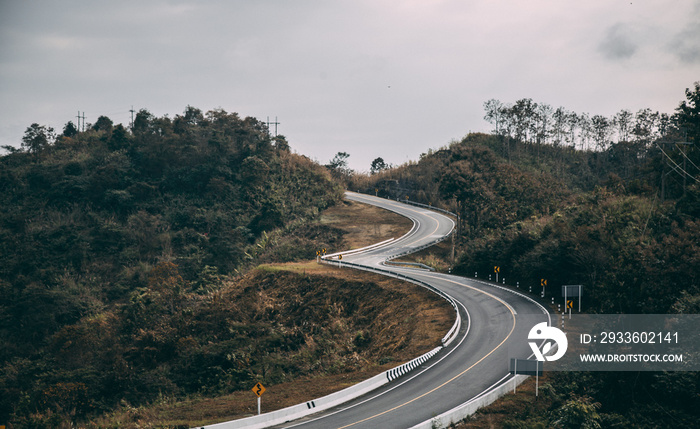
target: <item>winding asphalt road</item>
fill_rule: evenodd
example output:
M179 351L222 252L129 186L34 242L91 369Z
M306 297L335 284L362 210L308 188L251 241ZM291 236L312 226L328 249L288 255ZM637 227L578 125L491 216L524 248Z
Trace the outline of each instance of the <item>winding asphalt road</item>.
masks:
M457 303L463 322L458 336L453 342L421 367L360 398L331 409L276 427L324 428L407 428L426 421L479 395L486 390L509 380L508 364L511 357L528 358L532 353L526 341L530 328L541 321L550 321L550 316L543 307L524 295L505 288L461 277L422 270L382 265L387 258L419 248L449 234L454 227L454 222L448 217L437 212L385 199L347 192L347 199L377 206L397 213L413 220L414 228L404 236L385 245L365 252L344 255L342 261L373 267L377 267L429 283L452 297Z

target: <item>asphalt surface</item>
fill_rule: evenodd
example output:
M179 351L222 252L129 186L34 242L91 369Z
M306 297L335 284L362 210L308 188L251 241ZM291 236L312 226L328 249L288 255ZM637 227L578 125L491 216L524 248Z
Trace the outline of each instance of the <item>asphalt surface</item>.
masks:
M450 233L455 223L448 217L437 212L385 199L354 193L346 193L346 198L384 208L412 219L415 224L413 229L403 237L379 248L358 254L344 255L342 261L377 267L427 282L457 300L463 323L458 337L448 346L421 367L360 398L331 409L276 427L323 428L406 428L428 420L473 398L494 385L510 379L508 368L510 357L528 358L532 353L527 343L527 336L531 327L540 322L550 320L544 308L524 295L504 287L478 282L472 279L422 270L380 265L387 257L416 249Z

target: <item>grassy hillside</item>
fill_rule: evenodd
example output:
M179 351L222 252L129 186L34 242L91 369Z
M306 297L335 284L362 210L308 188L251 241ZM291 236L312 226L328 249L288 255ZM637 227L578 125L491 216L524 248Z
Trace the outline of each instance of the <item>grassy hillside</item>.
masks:
M192 313L226 278L273 257L285 261L314 258L316 248L339 244L339 230L309 223L324 209L339 201L343 191L324 168L299 155L292 154L284 137L271 138L261 121L218 110L205 113L190 107L182 116L156 118L142 109L130 131L104 117L86 131L78 132L70 123L58 138L48 129L35 124L28 128L21 149L0 157L0 342L0 423L14 421L16 427L32 427L32 415L60 414L82 416L90 412L107 409L122 400L138 403L169 393L178 394L203 389L211 374L186 380L175 380L193 360L172 361L202 338L189 332Z

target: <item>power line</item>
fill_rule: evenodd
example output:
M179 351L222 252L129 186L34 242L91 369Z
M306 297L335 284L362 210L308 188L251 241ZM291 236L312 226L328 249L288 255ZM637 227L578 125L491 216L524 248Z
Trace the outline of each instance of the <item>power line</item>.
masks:
M680 170L684 173L681 175L684 175L700 183L700 181L677 164L658 144L656 144L657 146L668 160L670 160L676 168L674 168L674 171Z
M695 177L689 173L682 167L679 166L663 149L658 143L667 144L691 144L686 142L655 142L654 143L659 149L662 153L675 167L670 173L665 173L665 165L668 163L663 163L663 168L661 176L661 201L665 201L666 181L666 176L672 172L675 172L679 174L683 177L683 197L686 193L687 177L689 177L699 183L700 181ZM684 168L685 166L685 158L684 160ZM678 171L679 169L682 173L682 174Z
M696 169L700 170L700 167L699 167L687 156L683 150L680 150L681 153L687 161L689 161Z

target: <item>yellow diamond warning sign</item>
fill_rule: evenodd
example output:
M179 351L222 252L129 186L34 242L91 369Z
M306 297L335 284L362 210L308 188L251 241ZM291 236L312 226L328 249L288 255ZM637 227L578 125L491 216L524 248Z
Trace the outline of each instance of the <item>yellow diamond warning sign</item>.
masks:
M262 395L266 390L266 388L259 382L251 389L256 396L261 397Z

